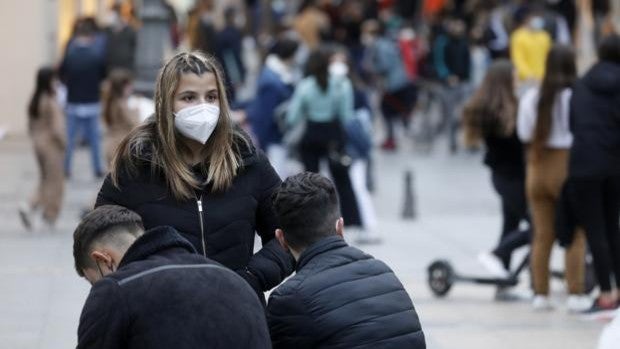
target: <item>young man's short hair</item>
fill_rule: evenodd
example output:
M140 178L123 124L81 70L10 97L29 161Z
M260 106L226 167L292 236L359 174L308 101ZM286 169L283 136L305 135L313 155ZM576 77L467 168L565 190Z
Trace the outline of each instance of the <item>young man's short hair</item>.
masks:
M288 178L284 181L279 189L275 191L272 197L274 209L278 217L287 242L292 248L297 250L307 247L325 237L336 234L335 224L340 217L339 201L336 189L330 180L318 174L308 172L304 172Z
M135 236L139 236L144 230L142 219L138 214L124 207L113 205L105 205L97 208L86 215L76 229L74 233L74 242L73 251L75 262L75 267L78 275L84 276L83 270L87 268L96 268L95 263L90 259L90 254L95 243L104 241L111 243L119 243L120 240L119 235L128 233Z

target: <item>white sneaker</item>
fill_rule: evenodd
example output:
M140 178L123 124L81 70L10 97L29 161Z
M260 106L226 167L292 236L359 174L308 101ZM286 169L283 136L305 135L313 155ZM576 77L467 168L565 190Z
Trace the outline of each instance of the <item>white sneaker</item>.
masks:
M532 306L535 311L548 311L553 309L553 306L548 297L549 296L541 295L535 295L533 300L532 302Z
M569 295L567 299L566 305L568 313L580 313L590 308L593 301L588 296L584 295Z
M480 264L485 267L486 270L492 275L499 278L509 278L510 274L504 267L500 259L492 253L488 252L484 252L479 254L477 258Z

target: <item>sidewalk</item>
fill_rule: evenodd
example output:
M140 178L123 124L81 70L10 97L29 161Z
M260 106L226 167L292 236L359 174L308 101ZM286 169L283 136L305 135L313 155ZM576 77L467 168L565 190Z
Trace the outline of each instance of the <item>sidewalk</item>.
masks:
M498 238L500 224L499 203L489 184L489 174L481 164L480 155L460 154L450 158L442 148L427 156L404 149L395 154L377 154L375 166L377 185L375 199L381 230L382 244L361 247L366 251L383 260L395 270L414 300L427 336L428 349L492 348L515 349L595 348L603 324L584 320L577 316L567 314L563 306L565 292L561 283L552 282L552 298L559 304L554 312L534 313L527 302L513 303L497 303L492 301L494 291L492 287L463 284L456 284L444 300L433 297L427 285L426 267L436 258L448 258L459 273L482 274L475 258L478 252L491 248ZM89 289L88 283L78 278L73 268L72 245L72 232L77 224L80 208L92 204L100 184L92 178L88 154L82 150L77 152L74 167L75 178L68 182L64 209L56 232L47 234L28 234L23 231L16 213L17 203L27 197L34 189L37 174L31 149L26 139L6 139L0 142L0 163L3 179L0 183L0 252L2 259L0 266L0 341L6 348L65 348L75 346L80 311ZM400 218L403 199L404 172L407 168L413 170L418 213L418 219L406 222ZM553 266L561 269L563 257L559 249L553 256ZM524 273L520 287L527 288L528 276Z

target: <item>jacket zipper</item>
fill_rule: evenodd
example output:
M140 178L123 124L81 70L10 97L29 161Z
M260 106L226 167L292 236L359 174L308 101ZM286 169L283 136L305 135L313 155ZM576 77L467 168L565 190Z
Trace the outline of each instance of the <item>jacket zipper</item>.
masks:
M201 197L197 197L197 205L198 209L199 219L201 234L201 239L203 251L203 255L204 255L206 259L206 244L204 228L203 216L202 195L199 196Z

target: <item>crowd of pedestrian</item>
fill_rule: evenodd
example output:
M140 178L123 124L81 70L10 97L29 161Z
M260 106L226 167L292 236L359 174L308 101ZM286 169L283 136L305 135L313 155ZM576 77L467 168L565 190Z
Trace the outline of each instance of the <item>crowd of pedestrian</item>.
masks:
M389 267L343 242L344 225L361 229L361 242L375 242L378 226L372 202L374 141L379 130L384 132L378 148L387 153L399 150L419 119L429 117L421 99L436 100L440 121L428 134L445 134L451 153L483 147L492 185L501 200L502 224L499 242L493 250L478 257L483 265L497 277L508 277L514 250L531 244L532 305L537 311L554 308L549 289L549 260L556 239L566 250L567 309L573 312L612 311L620 306L620 116L620 35L613 30L609 1L402 0L315 0L293 1L266 7L257 1L223 3L213 0L200 0L179 20L170 5L169 39L180 52L165 60L153 88L154 113L143 121L132 102L139 25L133 12L116 5L110 10L109 25L101 30L93 18L79 18L57 68L41 68L28 112L30 132L41 175L36 195L18 210L26 228L53 227L61 208L65 178L71 178L73 153L78 145L89 144L94 177L104 179L94 209L74 232L76 271L94 284L79 325L79 347L194 347L201 342L223 347L356 347L425 347L424 336L413 303ZM588 37L598 45L598 60L581 75L578 69L587 34L583 29L589 12L595 23ZM591 254L600 292L594 300L584 293L585 254ZM258 68L253 74L247 50L257 52ZM498 287L496 299L510 299L510 289ZM260 235L262 247L254 252L255 234ZM170 342L170 332L186 340ZM179 316L196 320L186 327ZM263 293L275 289L267 302ZM111 305L124 310L111 313Z

